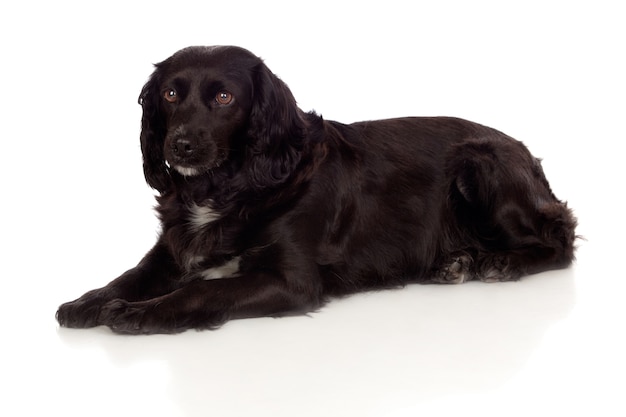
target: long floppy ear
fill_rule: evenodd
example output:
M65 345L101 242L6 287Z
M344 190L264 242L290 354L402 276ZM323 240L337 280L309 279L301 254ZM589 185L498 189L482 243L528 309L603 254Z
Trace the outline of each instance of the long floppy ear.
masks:
M286 84L273 74L264 63L260 63L254 71L253 102L249 120L248 135L251 141L248 148L249 174L252 185L258 189L270 187L284 183L290 176L300 161L304 138L306 134L306 125L301 111L297 106L296 101Z
M157 76L158 68L142 89L139 99L139 103L143 109L140 139L143 162L144 175L147 182L151 187L162 193L169 187L171 181L168 167L165 162L163 150L164 142L166 131L159 109L159 96Z

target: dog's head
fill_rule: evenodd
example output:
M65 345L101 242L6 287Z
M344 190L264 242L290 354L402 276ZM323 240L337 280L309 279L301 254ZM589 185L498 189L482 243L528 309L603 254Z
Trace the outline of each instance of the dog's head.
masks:
M285 84L269 71L261 59L241 48L225 46L212 47L190 47L182 50L155 66L154 72L142 90L139 101L143 108L141 140L145 176L149 185L162 193L172 185L171 175L196 176L208 175L223 165L236 162L237 166L248 171L251 183L261 187L266 183L284 181L298 162L298 151L304 135L304 121L293 96Z

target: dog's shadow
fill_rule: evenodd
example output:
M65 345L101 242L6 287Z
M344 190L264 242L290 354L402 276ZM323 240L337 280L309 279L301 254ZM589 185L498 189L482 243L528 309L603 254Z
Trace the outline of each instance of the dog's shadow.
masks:
M305 403L310 415L327 415L328 407L339 405L354 412L389 407L401 409L420 402L452 395L488 391L502 386L521 370L550 327L568 315L575 302L574 268L527 277L518 282L488 284L471 282L461 285L411 285L399 290L366 293L331 302L320 311L307 317L268 318L233 321L216 331L189 332L174 336L117 336L104 327L83 331L59 329L59 336L66 345L76 349L104 349L115 364L123 368L142 362L167 364L163 377L168 398L185 416L204 409L207 415L257 415L267 412L276 415L299 415Z

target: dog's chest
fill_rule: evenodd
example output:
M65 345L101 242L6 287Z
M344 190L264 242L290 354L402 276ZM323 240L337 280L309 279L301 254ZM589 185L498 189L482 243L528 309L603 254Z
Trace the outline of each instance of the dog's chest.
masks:
M183 233L179 243L181 246L181 261L187 271L197 271L202 269L205 264L212 264L211 259L212 255L222 251L220 236L222 233L219 223L221 216L208 202L200 205L194 203L187 206L183 209L180 215L184 219L183 226Z
M208 227L218 220L221 216L209 203L202 205L198 205L194 203L186 207L187 226L191 234L201 234Z
M171 252L176 261L187 274L199 275L206 279L220 278L234 274L238 263L234 260L237 254L230 234L224 228L228 229L223 214L214 208L210 200L199 204L195 203L171 204L161 207L161 212L165 236Z
M223 216L208 203L204 205L191 204L187 209L187 232L190 237L191 244L184 255L185 266L188 271L196 274L206 280L236 277L239 271L240 257L231 255L234 249L224 245L223 231L218 223Z

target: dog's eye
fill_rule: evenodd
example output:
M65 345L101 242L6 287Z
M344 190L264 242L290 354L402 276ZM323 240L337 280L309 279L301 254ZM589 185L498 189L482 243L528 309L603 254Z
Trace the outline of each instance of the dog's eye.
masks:
M215 99L217 103L223 105L227 105L231 103L233 99L233 95L232 94L228 92L222 91L223 92L219 92L216 96Z
M163 95L164 99L169 102L172 103L176 102L178 98L176 91L173 89L169 89L165 91Z

